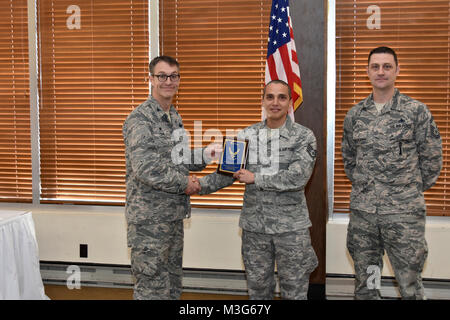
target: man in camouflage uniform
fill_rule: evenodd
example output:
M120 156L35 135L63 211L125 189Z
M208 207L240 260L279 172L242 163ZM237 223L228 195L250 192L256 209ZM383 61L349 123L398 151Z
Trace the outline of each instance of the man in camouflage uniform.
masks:
M274 268L276 261L280 284L281 296L285 299L306 299L310 274L318 264L316 255L311 245L309 230L311 224L305 197L304 189L312 173L316 157L316 139L311 130L292 121L287 115L289 107L292 103L290 88L285 82L276 79L265 86L263 98L263 105L267 114L266 120L246 128L237 135L240 139L249 138L249 157L246 170L241 168L233 177L214 173L199 179L202 189L200 194L208 194L230 185L237 179L246 184L245 188L244 201L239 224L242 229L242 252L247 278L248 292L251 299L273 299L275 285Z
M207 165L203 160L203 149L190 150L181 117L172 104L172 99L179 87L179 63L169 56L160 56L151 61L150 66L152 93L149 98L130 113L123 125L123 134L125 146L126 168L126 183L127 189L125 210L128 228L127 237L128 246L131 247L131 267L135 280L134 299L179 299L182 289L182 262L184 229L183 228L183 219L190 216L190 195L199 191L200 187L193 177L189 177L189 170L201 170ZM214 155L215 150L208 147L204 156ZM187 161L179 161L186 159L186 155L178 154L183 150L188 152ZM180 145L188 148L177 149Z
M397 56L391 48L380 47L370 51L368 62L368 76L374 89L371 95L353 107L345 117L342 144L342 152L345 171L352 184L350 203L351 211L347 237L347 246L355 265L355 299L380 299L379 286L375 285L374 276L380 276L383 265L382 258L386 250L398 282L402 299L424 299L424 289L422 284L421 275L428 251L424 235L426 210L423 192L433 186L439 175L442 165L442 146L439 132L431 114L426 105L399 92L395 87L395 81L399 71Z

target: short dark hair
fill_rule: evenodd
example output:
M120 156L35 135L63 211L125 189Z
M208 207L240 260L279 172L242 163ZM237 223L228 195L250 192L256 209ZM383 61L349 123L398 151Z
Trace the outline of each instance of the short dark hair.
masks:
M273 83L276 83L284 85L288 88L289 99L290 98L291 100L292 96L291 89L289 85L284 81L283 80L275 79L277 80L272 80L267 83L264 87L263 92L263 98L265 97L266 91L267 86Z
M178 69L179 71L180 67L178 61L174 58L170 56L162 55L160 56L158 56L152 59L149 65L149 70L151 75L155 74L154 73L155 66L160 62L162 61L165 62L171 66L176 66Z
M396 52L391 48L385 46L381 46L374 49L369 53L368 60L368 64L370 63L370 59L373 54L385 53L393 55L396 66L398 66L398 60Z

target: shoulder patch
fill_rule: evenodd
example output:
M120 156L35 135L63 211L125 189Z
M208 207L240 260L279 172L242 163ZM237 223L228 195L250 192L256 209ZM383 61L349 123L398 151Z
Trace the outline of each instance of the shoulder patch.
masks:
M433 120L433 118L431 118L430 121L430 133L433 138L438 139L440 138L440 134L436 124Z
M307 149L308 154L312 157L311 158L315 159L317 155L317 151L313 148L311 144L308 144Z

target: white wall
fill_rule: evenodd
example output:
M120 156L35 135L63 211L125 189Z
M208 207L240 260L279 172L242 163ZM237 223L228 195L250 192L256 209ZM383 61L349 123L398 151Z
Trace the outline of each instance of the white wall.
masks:
M98 207L63 205L41 205L37 207L15 204L1 204L0 209L31 211L35 224L40 260L45 261L71 262L126 265L130 265L129 250L126 245L126 224L123 207ZM239 210L204 210L194 209L190 219L185 220L185 246L183 267L190 268L232 270L244 270L241 255L241 231L238 226ZM426 236L429 249L429 253L423 274L423 278L450 280L450 252L448 248L450 241L450 217L427 217ZM336 215L327 223L326 246L326 274L353 275L352 263L345 245L348 218ZM88 258L79 258L79 244L88 244ZM385 258L384 276L393 276L389 262Z
M63 205L42 205L38 206L14 204L1 204L1 209L31 211L35 225L39 251L40 261L72 262L125 265L130 265L130 256L126 241L126 223L123 207L106 206L101 207ZM240 210L204 210L194 209L191 219L185 219L185 246L183 264L185 268L219 269L232 270L243 270L243 266L240 252L241 242L241 231L238 225L239 214ZM79 258L79 244L88 244L88 258Z
M422 276L423 278L436 279L450 279L450 251L448 247L450 243L450 218L446 217L427 217L426 226L426 238L429 252ZM344 216L342 217L336 216L329 220L327 225L326 246L326 274L345 274L349 275L354 274L352 260L346 248L346 241L348 218ZM386 256L384 262L383 276L393 276L392 268Z

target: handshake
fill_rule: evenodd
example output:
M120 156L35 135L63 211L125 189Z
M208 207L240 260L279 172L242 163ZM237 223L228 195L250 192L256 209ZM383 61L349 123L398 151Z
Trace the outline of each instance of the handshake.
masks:
M199 180L197 176L193 175L188 177L188 184L186 189L185 190L185 194L189 195L193 195L199 193L201 189L201 184L200 186Z
M240 181L238 182L249 184L253 184L255 180L255 177L253 173L245 169L241 169L233 174L233 178L234 178ZM199 193L201 190L201 186L199 180L197 176L193 175L188 177L188 185L186 189L185 188L185 193L188 195L193 195Z

